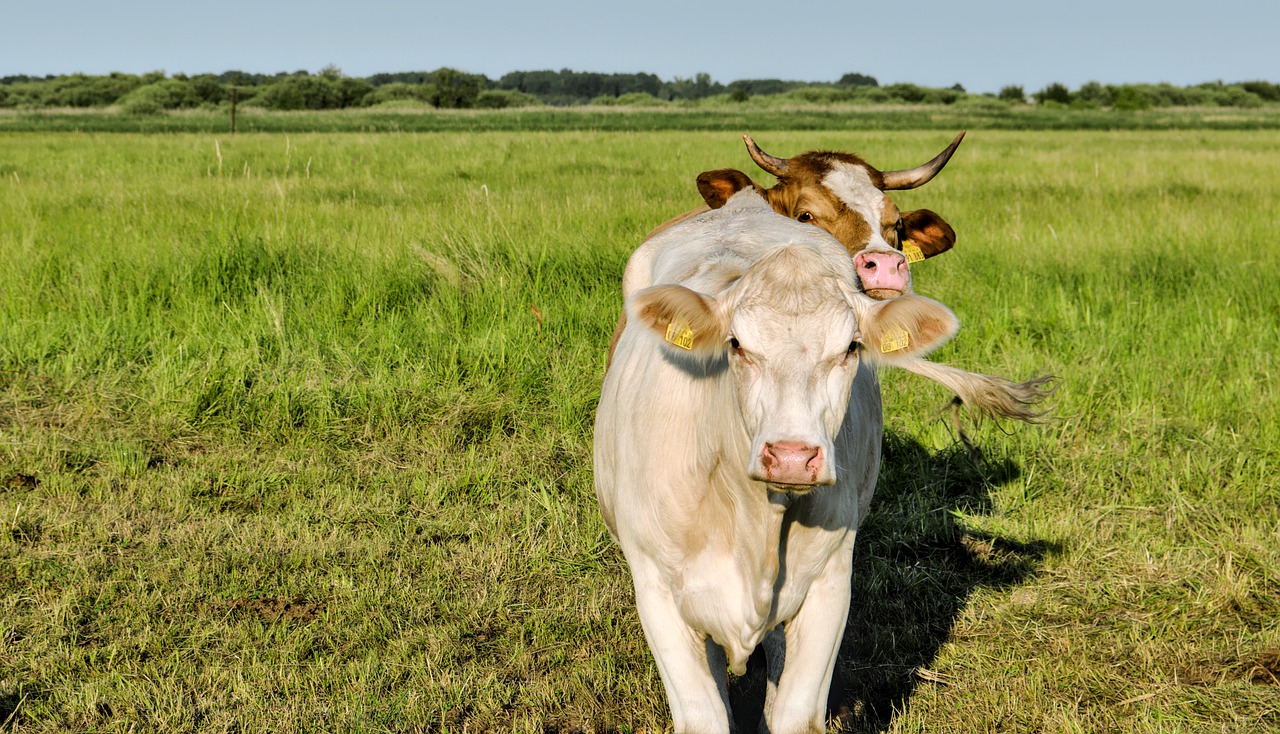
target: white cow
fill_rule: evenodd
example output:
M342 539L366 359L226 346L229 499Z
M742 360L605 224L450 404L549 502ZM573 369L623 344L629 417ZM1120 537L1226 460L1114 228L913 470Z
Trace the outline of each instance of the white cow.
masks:
M654 237L632 257L626 271L628 322L604 382L595 428L595 484L604 519L631 567L641 624L662 676L677 732L724 732L730 729L726 668L741 674L753 649L763 642L768 657L769 681L762 730L777 734L824 731L826 698L849 608L853 541L875 489L880 460L883 415L875 364L895 364L943 382L972 407L1028 420L1030 404L1042 397L1038 380L1020 385L927 362L920 355L952 337L958 322L946 306L913 294L879 302L858 291L853 261L839 242L824 231L775 214L758 194L747 190L731 197L723 207L687 220Z

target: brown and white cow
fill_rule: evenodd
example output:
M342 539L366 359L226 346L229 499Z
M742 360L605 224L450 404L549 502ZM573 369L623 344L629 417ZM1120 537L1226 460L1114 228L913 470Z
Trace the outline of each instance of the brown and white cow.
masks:
M650 232L645 243L667 228L720 206L739 191L750 188L764 198L775 212L800 222L812 224L834 235L854 259L858 285L863 292L878 300L896 297L912 290L909 263L942 254L956 244L955 232L940 215L926 209L902 212L884 192L917 188L929 182L943 169L965 136L962 130L944 150L928 162L914 168L881 172L853 153L813 150L784 160L764 152L748 134L743 137L751 157L764 170L778 178L775 185L767 189L755 183L747 174L735 169L718 169L698 175L696 185L706 204L667 222ZM621 314L610 343L609 364L626 319L626 313ZM631 295L624 280L624 300Z
M921 355L952 337L957 319L943 304L912 294L880 302L857 290L854 262L840 242L822 230L776 215L759 195L745 190L727 198L720 208L689 219L653 237L643 258L628 263L628 276L649 284L627 299L628 322L604 382L595 425L595 486L605 522L623 551L632 572L640 621L662 677L677 732L727 732L730 727L726 667L741 674L754 647L764 644L770 673L762 729L777 734L823 731L826 698L849 608L852 555L856 531L867 511L879 470L883 419L876 364L897 365L945 383L974 408L1029 421L1042 394L1039 381L1017 384L928 362Z

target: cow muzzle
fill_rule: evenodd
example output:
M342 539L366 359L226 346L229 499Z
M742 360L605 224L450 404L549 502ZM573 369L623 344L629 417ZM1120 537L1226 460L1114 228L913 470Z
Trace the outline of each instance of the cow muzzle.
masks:
M822 447L797 441L765 442L759 457L760 475L751 478L771 483L807 488L816 485L834 483L834 478L827 465Z
M855 267L865 293L872 298L879 300L886 300L898 297L907 291L910 285L910 275L909 266L905 256L898 252L890 250L864 250L855 256Z

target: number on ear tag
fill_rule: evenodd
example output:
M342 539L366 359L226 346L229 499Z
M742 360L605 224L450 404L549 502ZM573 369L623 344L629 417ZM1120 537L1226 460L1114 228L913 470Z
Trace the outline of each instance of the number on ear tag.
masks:
M694 339L694 332L687 324L678 321L669 323L665 335L665 339L672 344L685 350L692 350Z
M924 260L925 257L920 247L908 240L902 243L902 251L906 258L908 263L913 264Z
M891 327L883 336L880 347L881 353L888 353L904 349L909 345L910 341L909 333L905 328L896 325Z

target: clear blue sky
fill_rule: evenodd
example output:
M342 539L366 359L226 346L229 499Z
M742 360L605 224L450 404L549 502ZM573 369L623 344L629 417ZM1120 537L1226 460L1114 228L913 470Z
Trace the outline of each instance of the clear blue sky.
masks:
M227 0L197 3L186 0L7 0L0 8L0 75L167 71L192 74L236 69L267 74L335 65L351 76L452 67L497 78L510 71L569 68L580 71L655 73L664 80L706 72L719 82L765 77L832 82L848 71L870 74L883 83L902 81L934 86L964 85L970 92L997 91L1006 84L1023 85L1029 93L1057 80L1074 89L1090 79L1108 83L1167 81L1181 86L1209 81L1280 80L1280 0L1022 0L991 0L891 2L786 0L719 3L665 0L628 3L575 0L389 0L333 1Z

